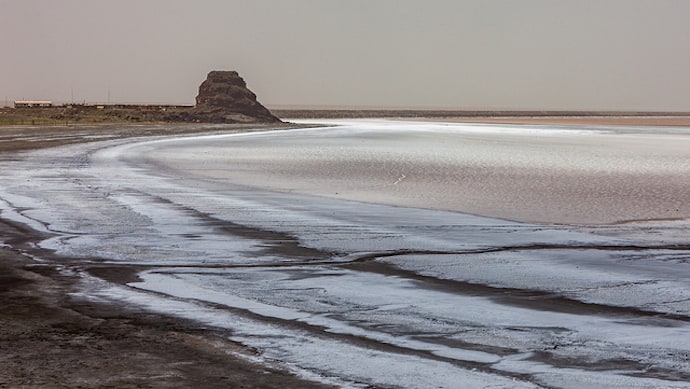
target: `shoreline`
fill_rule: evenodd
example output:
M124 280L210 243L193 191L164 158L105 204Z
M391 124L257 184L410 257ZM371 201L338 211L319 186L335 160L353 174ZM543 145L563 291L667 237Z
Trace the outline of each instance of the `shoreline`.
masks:
M7 155L18 152L70 144L120 139L178 135L195 135L210 134L219 132L230 133L272 130L286 130L304 126L290 123L242 124L212 124L208 123L190 124L125 124L110 123L106 124L88 124L72 126L33 126L29 125L15 126L0 126L0 156Z
M541 117L530 117L510 116L508 117L484 117L480 118L472 117L423 118L405 118L405 120L459 123L498 124L511 124L516 125L525 124L548 125L592 125L615 126L631 126L690 127L690 116L578 116L573 117L565 116Z
M555 111L467 111L445 110L395 110L391 109L351 110L345 109L317 110L284 109L286 110L274 110L282 120L299 119L379 119L463 123L510 124L535 124L554 125L565 124L600 125L657 126L677 126L690 127L690 113L680 112L579 112Z

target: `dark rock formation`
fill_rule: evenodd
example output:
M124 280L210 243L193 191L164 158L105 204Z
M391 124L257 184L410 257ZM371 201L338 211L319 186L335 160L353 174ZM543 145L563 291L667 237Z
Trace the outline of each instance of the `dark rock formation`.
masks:
M281 122L271 112L258 102L254 93L248 89L245 82L236 71L211 71L204 82L199 86L199 93L196 99L195 115L200 121L209 122L228 122L232 123L243 122Z

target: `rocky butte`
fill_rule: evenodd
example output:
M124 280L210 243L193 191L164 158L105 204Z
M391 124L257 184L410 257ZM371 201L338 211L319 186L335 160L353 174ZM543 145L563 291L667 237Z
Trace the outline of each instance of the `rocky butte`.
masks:
M193 114L196 120L204 122L225 123L275 122L281 122L270 111L257 101L256 95L248 89L245 80L235 71L219 71L215 70L208 73L206 80L200 85Z

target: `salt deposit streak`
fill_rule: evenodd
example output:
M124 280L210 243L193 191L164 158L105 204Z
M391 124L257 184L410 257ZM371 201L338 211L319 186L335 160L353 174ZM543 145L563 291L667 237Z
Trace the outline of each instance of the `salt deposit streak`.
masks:
M290 330L280 326L245 318L222 310L205 307L188 302L167 299L135 292L122 288L108 288L97 292L100 297L111 299L114 298L147 308L155 312L170 313L200 322L204 325L233 330L232 340L263 349L264 358L283 362L292 367L299 376L303 370L320 372L322 376L306 375L310 379L316 378L327 383L336 384L340 387L365 387L371 384L378 385L390 385L395 382L397 386L413 387L430 387L449 388L454 387L459 383L468 388L485 388L489 386L499 388L530 388L535 386L525 382L484 373L462 369L447 363L437 362L411 356L390 354L342 342L314 336L307 332ZM333 376L342 378L335 380Z
M260 351L263 359L279 361L301 374L341 386L464 387L582 387L586 386L687 387L690 376L690 243L688 238L689 132L681 130L656 133L638 128L495 126L356 121L329 127L292 131L131 141L113 141L30 152L1 171L0 204L2 215L53 234L40 245L58 254L72 270L95 265L148 267L138 282L117 286L85 276L83 297L121 300L226 330L231 338ZM501 218L480 217L456 211L493 215ZM524 223L509 219L559 223Z

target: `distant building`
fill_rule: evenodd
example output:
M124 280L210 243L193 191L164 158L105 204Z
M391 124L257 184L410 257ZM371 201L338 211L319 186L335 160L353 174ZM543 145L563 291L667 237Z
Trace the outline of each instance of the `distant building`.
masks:
M14 107L17 108L35 108L52 107L53 104L52 101L34 100L20 100L18 101L14 101Z

